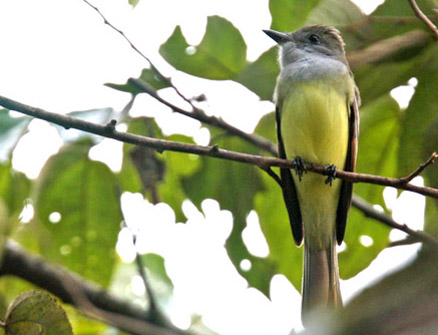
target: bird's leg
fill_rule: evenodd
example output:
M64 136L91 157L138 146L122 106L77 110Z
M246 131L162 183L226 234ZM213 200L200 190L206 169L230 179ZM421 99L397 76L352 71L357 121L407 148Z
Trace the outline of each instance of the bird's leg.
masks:
M329 184L331 187L333 181L336 177L336 173L337 169L335 165L327 165L323 167L323 175L327 176L327 178L325 182L325 184Z
M294 158L294 169L299 179L300 182L304 173L307 173L307 169L304 162L301 157L298 156Z

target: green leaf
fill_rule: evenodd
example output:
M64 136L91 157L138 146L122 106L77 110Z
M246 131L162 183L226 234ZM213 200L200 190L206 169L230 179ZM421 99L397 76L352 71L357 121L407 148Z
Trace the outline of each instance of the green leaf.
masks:
M292 31L297 29L303 26L312 10L322 1L320 0L309 0L305 1L293 0L269 0L269 7L272 18L271 28L275 30L284 31Z
M226 247L231 260L241 275L248 280L249 285L257 288L268 296L270 276L262 274L264 270L269 273L265 261L250 254L243 243L242 232L246 226L246 217L253 208L254 196L262 187L259 171L253 166L202 156L199 170L189 177L182 180L184 191L192 202L199 207L202 201L207 198L215 199L220 203L221 209L229 210L233 213L234 222L232 232L226 243ZM219 147L242 152L254 152L253 147L234 137L219 137L217 143ZM246 258L253 265L249 271L241 271L240 264Z
M277 47L273 47L264 53L254 62L247 65L235 80L236 81L242 84L255 93L263 100L272 100L274 87L275 87L276 79L280 71L277 59Z
M188 45L181 31L181 27L177 26L172 35L160 48L160 54L173 66L177 69L198 77L221 80L231 79L237 76L246 65L246 45L239 31L228 21L218 16L209 16L207 25L206 32L202 41L198 46L192 46Z
M64 311L54 298L44 292L38 291L28 291L17 297L9 306L4 327L6 335L73 335L72 329Z
M362 12L359 7L352 2L348 0L322 0L318 4L312 11L306 20L305 25L321 24L338 26L339 25L345 25L350 23L359 21L366 18Z
M152 88L156 90L162 89L170 86L170 81L166 78L165 78L157 71L155 67L149 67L151 68L146 68L142 70L140 77L138 78L148 84ZM138 87L133 85L128 81L124 84L105 83L105 85L111 88L125 92L130 93L134 95L141 93L142 91L138 89Z
M0 160L4 160L8 158L18 141L25 131L25 129L30 122L31 118L27 116L17 117L11 117L9 114L9 110L5 109L0 109Z
M45 234L41 235L39 241L42 252L48 259L59 262L88 279L93 280L102 285L108 285L112 273L115 260L115 245L122 218L117 193L118 184L116 178L106 165L99 162L91 161L88 157L88 151L90 147L88 143L77 143L65 146L61 152L49 159L42 171L35 199L35 211L36 217L45 229ZM53 212L58 214L53 218Z

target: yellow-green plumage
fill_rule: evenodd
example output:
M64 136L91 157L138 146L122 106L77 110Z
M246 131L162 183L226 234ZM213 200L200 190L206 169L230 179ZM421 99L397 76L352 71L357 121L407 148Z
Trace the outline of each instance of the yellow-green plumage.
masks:
M281 131L287 158L292 160L299 155L305 162L323 165L333 164L342 168L345 164L348 140L348 122L349 112L346 93L340 94L333 86L324 81L316 81L292 86L289 93L282 102L281 117ZM305 235L311 249L325 249L329 247L334 235L336 211L338 205L341 181L335 179L331 187L325 184L326 177L318 174L309 173L300 182L297 176L293 174L303 219Z

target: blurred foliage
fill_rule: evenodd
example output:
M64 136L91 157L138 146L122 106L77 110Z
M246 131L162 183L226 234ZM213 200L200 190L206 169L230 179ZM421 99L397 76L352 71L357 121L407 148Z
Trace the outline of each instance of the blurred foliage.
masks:
M250 284L268 296L270 281L275 274L284 274L298 290L301 285L302 250L294 246L280 189L272 179L253 166L173 152L158 153L150 149L138 150L134 145L124 144L121 172L111 171L106 165L89 159L89 151L100 139L90 135L71 136L71 131L57 128L65 144L61 150L49 159L37 180L30 180L24 175L13 170L11 160L13 150L27 129L30 118L13 116L4 108L0 113L0 154L3 160L0 166L0 248L6 237L11 237L52 262L58 262L88 279L105 286L109 285L120 264L115 253L115 244L122 219L119 196L123 191L140 192L151 202L164 201L174 209L177 223L187 221L180 205L188 198L198 207L205 198L217 199L221 208L233 212L234 226L225 246L236 269ZM352 68L362 98L358 172L394 177L408 174L438 149L438 116L436 102L438 87L438 46L432 38L418 46L406 48L402 44L383 58ZM232 80L241 84L264 100L271 99L279 70L276 47L269 49L253 62L247 61L247 47L241 33L230 21L218 16L210 16L205 34L198 46L188 45L179 25L160 47L159 53L173 67L190 75L213 80ZM268 7L273 18L271 29L290 31L306 24L333 24L342 32L349 55L388 39L418 30L428 32L425 25L416 18L407 1L388 0L368 17L349 0L317 0L307 1L271 0ZM364 270L388 244L389 228L366 217L353 207L350 214L345 240L346 247L339 257L341 277L349 278ZM194 144L194 139L181 135L165 136L152 118L132 118L126 113L115 115L113 109L103 109L75 112L72 116L105 124L114 117L128 126L128 132L158 138ZM266 258L256 257L249 252L242 239L247 217L251 210L256 211L270 251ZM240 139L208 126L213 144L226 149L262 155L267 153ZM172 292L172 283L166 273L163 259L156 255L143 255L146 265L156 281L166 284L165 294L160 299L167 299ZM358 183L354 192L372 204L381 206L386 213L392 214L383 201L382 187ZM418 80L414 95L407 109L402 109L389 93L414 77ZM155 90L170 87L170 81L159 74L153 66L143 70L139 77ZM438 201L427 199L425 230L438 237ZM29 288L19 281L10 281L8 285L0 285L0 310L20 291ZM275 142L275 120L272 112L261 119L254 132ZM423 175L426 185L438 188L438 169L430 166ZM35 212L32 222L23 225L19 216L25 204L32 204ZM124 84L105 84L114 89L136 95L140 92L128 82ZM437 22L433 1L419 0L418 5ZM371 236L373 244L368 246L361 245L360 236ZM240 266L242 260L250 260L251 268L244 272ZM89 329L100 329L104 326L90 323ZM129 0L134 8L139 0ZM82 332L87 333L87 326L83 324ZM260 32L260 38L268 38Z

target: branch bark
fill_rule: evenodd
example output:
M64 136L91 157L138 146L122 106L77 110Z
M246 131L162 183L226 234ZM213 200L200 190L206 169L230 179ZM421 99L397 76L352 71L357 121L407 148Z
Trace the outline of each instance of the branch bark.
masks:
M438 40L438 29L433 23L421 10L416 3L415 0L408 0L415 14L419 19L425 23L428 28L432 31L436 39L437 38Z

